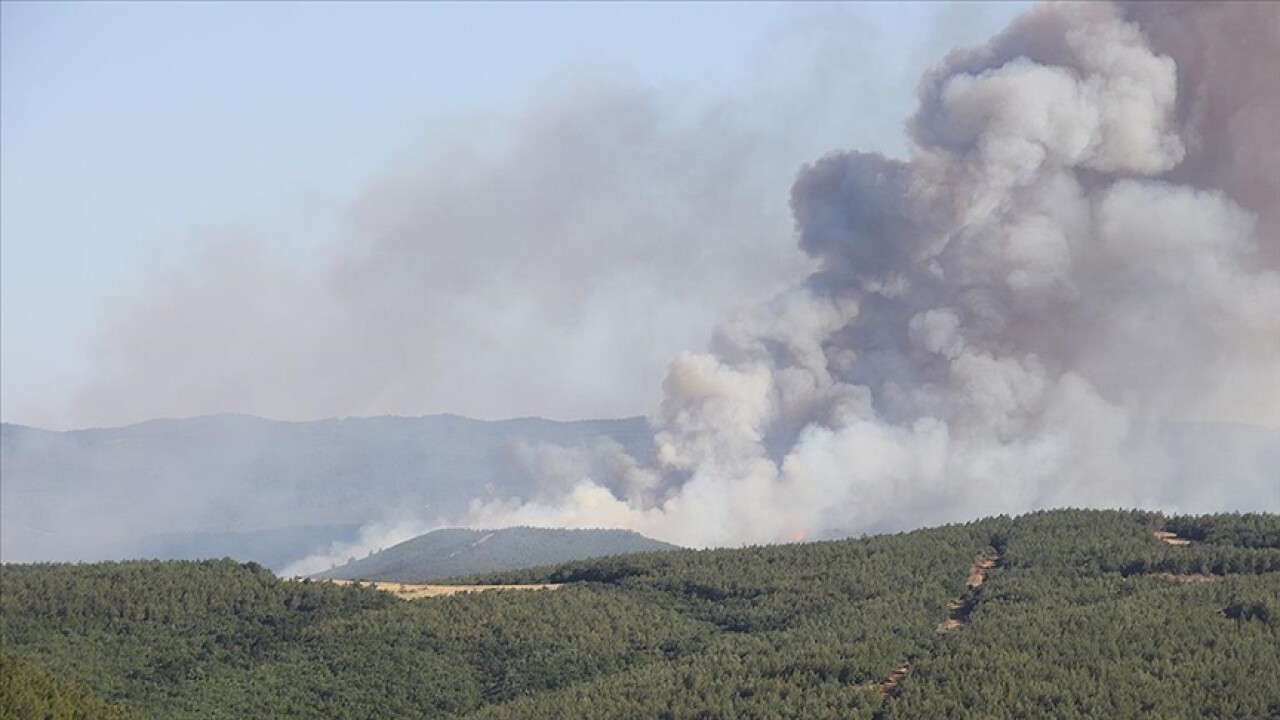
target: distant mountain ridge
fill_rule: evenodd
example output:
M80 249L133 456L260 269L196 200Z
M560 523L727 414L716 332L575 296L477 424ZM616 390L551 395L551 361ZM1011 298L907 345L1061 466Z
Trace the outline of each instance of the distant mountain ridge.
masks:
M178 559L185 560L231 558L256 562L274 570L278 570L299 559L315 552L317 548L326 547L336 543L351 543L357 541L362 525L354 523L328 525L296 526L239 532L192 531L156 534L141 538L135 544L137 557L144 559Z
M478 530L455 528L436 530L314 576L321 578L412 583L544 566L608 556L647 552L678 550L678 546L648 538L632 531L605 529L562 529L516 527L494 530Z
M605 443L645 464L654 457L654 434L646 419L559 421L532 418L483 422L454 415L357 418L286 422L241 415L219 415L180 419L159 419L119 428L51 431L11 424L0 425L0 562L85 561L133 558L184 559L231 557L281 570L292 562L354 540L358 527L405 515L425 523L463 518L472 502L536 497L548 478L532 471L539 446L550 445L572 452L593 451ZM1205 422L1163 424L1158 438L1170 456L1166 476L1150 488L1148 507L1197 512L1280 508L1280 429ZM824 537L907 529L900 526L831 527Z
M610 442L638 458L651 456L653 433L644 417L564 422L534 418L483 422L454 415L330 419L304 422L283 422L242 415L217 415L182 419L160 419L118 428L52 431L11 424L0 425L0 557L5 561L86 561L140 557L167 559L229 556L281 568L279 538L322 546L349 539L351 526L383 520L390 511L408 510L422 518L459 517L474 499L529 497L535 485L521 456L521 447L549 444L571 449L589 449ZM319 537L314 528L331 527L333 537Z

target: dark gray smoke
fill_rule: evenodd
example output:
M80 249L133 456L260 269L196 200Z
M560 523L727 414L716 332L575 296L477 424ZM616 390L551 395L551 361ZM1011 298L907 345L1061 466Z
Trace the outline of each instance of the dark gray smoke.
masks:
M802 249L819 265L806 283L722 324L708 353L683 355L669 365L655 460L648 468L628 467L624 484L600 461L534 501L476 505L471 520L477 524L616 525L692 546L778 540L835 529L858 531L1059 505L1118 505L1183 509L1203 503L1204 478L1184 478L1163 430L1171 420L1233 420L1280 427L1280 280L1276 260L1280 121L1280 4L1088 4L1037 6L983 46L954 52L922 79L918 111L909 123L917 147L906 162L863 152L833 153L802 169L790 199ZM1220 491L1218 507L1279 509L1275 468Z
M1280 125L1280 79L1273 68L1280 59L1280 20L1276 8L1254 3L1158 3L1136 2L1122 4L1124 15L1141 26L1153 49L1172 58L1178 65L1178 118L1188 157L1168 174L1169 181L1209 189L1219 189L1259 218L1259 237L1272 240L1258 243L1259 263L1271 269L1280 268L1280 243L1274 242L1280 231L1280 144L1277 140L1277 129Z

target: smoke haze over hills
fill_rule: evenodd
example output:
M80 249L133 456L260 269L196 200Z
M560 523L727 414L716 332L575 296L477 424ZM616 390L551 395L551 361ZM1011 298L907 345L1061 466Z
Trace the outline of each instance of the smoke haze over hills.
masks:
M350 232L306 269L279 262L252 242L213 245L198 266L166 276L112 312L100 348L99 373L77 396L76 416L90 424L228 409L285 418L420 411L426 405L466 404L468 412L601 416L653 409L653 446L534 440L520 446L517 481L452 505L442 515L387 519L362 536L359 547L379 547L440 524L614 527L689 546L781 541L827 533L898 529L1052 506L1133 506L1184 511L1280 508L1280 253L1280 5L1264 3L1040 5L980 46L954 51L920 80L909 155L813 147L805 131L857 115L835 101L847 66L853 83L863 82L853 49L828 55L783 118L744 121L758 102L688 113L658 95L603 84L565 93L534 109L503 141L453 143L366 191L352 215ZM1231 462L1184 438L1215 436L1234 427ZM641 400L630 379L662 374L661 401ZM790 188L791 234L781 213L797 150L812 151ZM362 497L356 482L341 497Z
M123 428L54 432L7 424L0 428L0 555L3 561L87 561L135 557L176 558L224 557L253 560L277 570L307 555L334 556L337 563L408 539L463 513L475 499L532 494L527 456L538 443L564 448L616 448L615 452L647 456L653 439L644 419L560 423L538 419L486 422L457 417L339 419L291 424L244 416L213 416L182 420L157 420Z
M524 505L487 504L472 513L481 522L576 524L588 517L691 546L786 539L832 527L906 526L1060 505L1178 507L1189 487L1172 481L1178 463L1159 438L1161 423L1173 419L1226 419L1280 425L1280 287L1275 248L1276 181L1280 90L1272 69L1280 64L1280 8L1268 4L1117 6L1097 3L1038 6L983 46L954 52L925 76L911 129L917 148L907 162L856 151L832 153L803 169L790 196L802 248L820 267L805 283L719 326L709 352L684 354L668 369L653 470L636 472L622 493L589 479L567 477L560 494ZM1255 483L1217 487L1226 505L1275 509L1280 503L1275 467Z

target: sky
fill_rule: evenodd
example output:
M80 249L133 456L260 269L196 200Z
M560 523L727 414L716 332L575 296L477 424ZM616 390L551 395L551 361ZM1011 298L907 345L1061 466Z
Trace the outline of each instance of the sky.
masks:
M972 5L874 3L851 6L703 3L502 4L320 3L5 3L0 6L0 409L4 421L61 428L139 418L74 409L77 390L95 381L100 346L116 342L109 309L146 293L168 272L188 265L206 243L227 235L249 234L284 263L308 268L350 229L351 208L389 176L478 127L468 141L502 147L541 102L602 82L659 93L665 111L698 113L722 104L746 116L797 100L788 89L816 82L838 97L832 124L804 138L795 124L770 124L788 151L768 166L784 189L799 163L840 144L901 155L907 150L902 121L913 110L915 78L957 43L980 41L1026 7L1019 3ZM369 405L366 410L499 416L537 413L533 401L450 407L465 404L444 395L414 404ZM635 373L637 387L599 404L548 408L548 414L588 413L637 414L652 410L635 399L656 394L661 369ZM162 414L260 409L231 406L144 406ZM338 404L299 408L300 415L363 414L365 407ZM670 335L679 344L706 334L709 317ZM732 288L715 301L732 307Z

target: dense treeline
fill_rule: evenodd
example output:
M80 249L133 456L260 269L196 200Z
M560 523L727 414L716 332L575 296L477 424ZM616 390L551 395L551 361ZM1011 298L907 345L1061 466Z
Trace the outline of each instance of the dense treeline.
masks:
M1258 544L1248 544L1280 531L1280 516L1226 514L1166 519L1158 514L1139 511L1121 512L1051 511L1021 516L998 541L1009 545L1003 564L1009 569L1043 567L1081 573L1115 572L1131 575L1161 572L1179 574L1254 574L1280 571L1280 549ZM1205 543L1195 542L1188 546L1167 544L1154 539L1154 530L1167 529L1189 539L1206 536L1209 528L1214 528L1214 538L1234 538L1231 542ZM1239 534L1234 530L1236 521L1242 524ZM1192 535L1185 535L1179 530L1188 530Z
M938 641L934 653L923 656L885 716L919 718L963 715L995 719L1032 717L1075 718L1140 717L1181 718L1280 718L1280 574L1280 551L1261 549L1251 540L1280 525L1280 516L1224 515L1166 519L1147 512L1043 512L1016 518L996 541L1004 547L1001 570L990 575L965 629ZM1217 537L1245 539L1212 546L1167 544L1153 537L1153 530L1165 529L1182 534L1191 528L1214 528Z
M1280 550L1269 544L1280 518L1266 514L1170 518L1147 512L1053 511L860 540L623 556L489 576L489 582L564 582L561 590L494 592L406 602L368 588L280 580L258 566L223 562L2 566L0 580L4 652L143 716L171 718L307 717L362 718L374 716L510 718L571 717L1053 718L1182 717L1262 718L1280 716ZM981 588L965 589L970 564L986 550L1002 557ZM956 598L966 599L967 624L943 637L935 632ZM886 702L879 685L902 660L911 661L911 673ZM1152 535L1164 528L1196 541L1188 546L1167 545Z
M744 717L872 718L882 703L878 685L900 660L934 639L936 626L948 615L948 600L963 593L969 565L988 546L993 520L924 532L851 541L631 556L496 576L495 581L599 583L660 602L715 625L719 629L697 653L603 677L553 693L527 696L511 704L487 707L476 718L588 717Z
M1181 583L1153 577L1064 577L1039 573L1020 575L1009 573L993 578L967 626L938 643L937 652L920 660L887 715L892 718L979 717L997 720L1033 717L1072 718L1280 718L1280 627L1258 619L1231 619L1226 612L1245 598L1260 600L1276 592L1278 583L1255 575L1215 582Z
M1261 514L1245 514L1241 515L1220 515L1171 517L1165 524L1166 529L1188 540L1246 548L1280 548L1280 516Z

